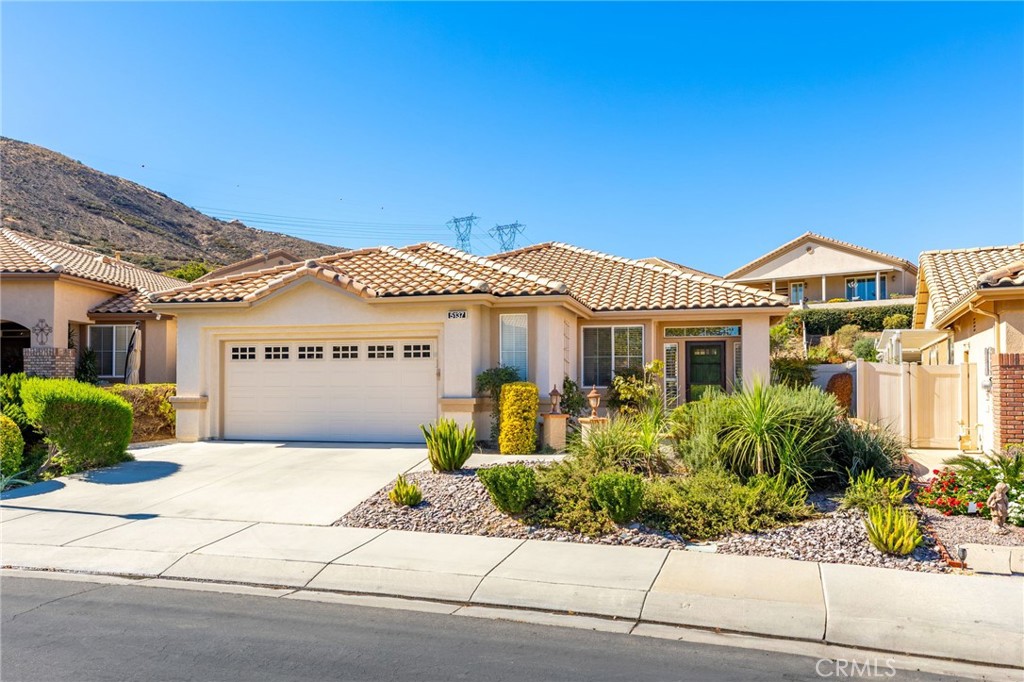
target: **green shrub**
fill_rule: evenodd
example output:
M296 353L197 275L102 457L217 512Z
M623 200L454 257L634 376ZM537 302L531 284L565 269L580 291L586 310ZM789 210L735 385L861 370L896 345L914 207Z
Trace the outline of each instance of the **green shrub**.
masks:
M23 373L0 375L0 412L9 418L23 431L32 428L24 410L21 394L21 387L27 376Z
M420 425L421 430L424 436L428 452L428 459L434 472L453 471L460 469L472 454L475 446L476 432L472 423L461 430L455 420L442 418L434 425Z
M918 517L911 511L885 505L869 508L865 525L869 539L878 550L884 553L902 556L909 554L923 542L923 536L920 529Z
M568 415L573 418L579 418L589 408L589 404L585 394L573 380L566 375L563 380L562 393L560 408L562 413Z
M513 464L493 467L477 470L477 477L487 490L492 501L499 510L508 514L520 514L536 496L536 475L532 467L521 464Z
M789 356L780 356L771 359L770 363L772 382L795 388L805 387L811 385L813 378L813 368L815 364L821 364L808 359Z
M175 434L175 411L168 399L175 394L175 384L115 384L105 389L123 398L131 405L133 412L133 427L132 442L141 442L169 438L173 438Z
M604 470L593 457L579 457L571 455L562 461L541 466L536 471L537 492L535 505L528 509L526 520L531 523L577 532L593 536L616 531L616 526L609 515L594 500L589 481Z
M855 324L846 324L841 327L834 333L834 337L840 348L847 349L851 349L857 340L861 338L862 334L861 328Z
M862 359L869 362L875 362L879 359L875 340L870 338L862 338L857 340L853 346L852 351L855 357Z
M770 352L773 357L786 351L794 338L794 330L783 322L771 327L769 331Z
M620 471L606 471L592 478L590 482L595 501L616 523L623 524L633 521L637 516L642 505L645 485L644 479L638 475Z
M504 385L501 390L501 418L499 437L499 451L503 454L529 454L536 451L536 425L539 412L539 394L537 386L529 382L512 382Z
M0 475L9 476L16 474L21 471L22 462L25 443L18 425L11 419L0 412Z
M214 270L215 268L204 262L191 261L187 263L164 273L169 276L184 280L187 282L192 282Z
M42 469L57 466L64 475L92 468L107 466L132 459L126 451L132 432L132 409L125 400L97 387L67 379L47 379L32 377L23 382L21 390L25 413L29 420L42 431L51 454Z
M859 427L845 419L839 421L835 434L831 451L832 473L842 481L858 476L863 471L872 470L877 477L890 478L897 475L903 470L904 450L903 443L898 435L883 427Z
M75 372L75 379L81 382L91 384L97 384L99 381L99 376L98 359L95 351L90 348L81 348L79 354Z
M607 396L606 403L609 408L623 416L632 416L638 414L651 407L662 395L661 378L664 372L664 363L660 360L655 360L641 367L632 367L617 369Z
M500 398L502 387L506 384L519 381L518 369L512 367L499 366L484 371L476 377L476 389L478 394L487 394L491 401L491 425L490 440L491 444L497 444L499 436L501 408L501 402Z
M592 459L599 468L617 467L622 470L650 475L669 472L674 468L670 448L664 443L671 436L671 421L660 407L655 406L637 415L628 417L615 416L600 427L591 429L569 443L567 448L574 456Z
M677 454L683 466L692 471L711 466L718 466L721 461L720 437L725 428L734 418L734 403L730 397L718 391L708 391L703 394L699 400L685 403L674 410L671 416L671 434L675 444Z
M880 506L898 506L902 504L910 492L910 477L905 475L894 479L882 478L876 476L873 470L869 469L859 474L856 479L850 477L848 487L842 500L843 509L857 508L866 511L873 507Z
M904 313L895 313L885 317L883 320L883 329L910 329L910 316Z
M851 324L858 325L862 331L879 332L883 330L885 317L895 314L903 314L909 316L913 315L913 304L891 304L882 306L866 306L841 309L813 308L793 311L790 315L794 320L788 324L803 324L808 334L829 335L844 325Z
M389 499L397 506L407 506L412 507L418 505L422 500L422 494L420 488L414 483L409 483L403 474L399 474L392 489L388 494Z

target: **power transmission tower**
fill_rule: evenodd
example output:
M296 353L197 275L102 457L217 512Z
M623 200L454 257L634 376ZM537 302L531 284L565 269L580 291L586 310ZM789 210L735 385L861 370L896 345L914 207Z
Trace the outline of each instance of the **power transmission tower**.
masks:
M502 251L507 251L515 249L516 236L524 231L525 227L517 221L513 223L502 225L496 225L487 233L499 241Z
M478 219L475 215L471 214L469 216L461 217L454 217L445 224L455 233L457 240L457 247L461 250L471 252L471 237L472 229Z

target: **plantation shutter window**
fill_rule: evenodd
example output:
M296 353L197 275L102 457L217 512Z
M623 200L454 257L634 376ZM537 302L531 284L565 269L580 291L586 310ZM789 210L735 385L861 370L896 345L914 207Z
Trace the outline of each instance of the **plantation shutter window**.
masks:
M98 375L105 378L123 378L129 342L134 329L134 325L94 325L89 328L89 346L96 356Z
M615 374L627 369L643 367L643 326L624 326L622 327L587 327L583 329L583 363L582 381L584 386L610 386Z
M501 314L499 319L500 335L500 365L507 367L513 367L518 371L519 379L524 381L528 379L528 314Z
M742 342L734 342L733 348L734 356L734 382L737 387L742 384L742 378L743 374L742 367Z

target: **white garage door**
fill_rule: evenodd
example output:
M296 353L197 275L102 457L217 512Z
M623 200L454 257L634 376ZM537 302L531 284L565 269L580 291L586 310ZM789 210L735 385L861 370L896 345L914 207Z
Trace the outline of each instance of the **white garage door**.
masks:
M419 425L431 422L437 418L437 340L377 340L230 342L225 345L224 438L231 439L379 442L422 442Z

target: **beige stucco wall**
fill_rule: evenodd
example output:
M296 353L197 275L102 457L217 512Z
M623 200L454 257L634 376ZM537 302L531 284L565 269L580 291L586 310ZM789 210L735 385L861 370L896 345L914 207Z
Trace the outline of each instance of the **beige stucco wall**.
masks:
M777 280L850 273L872 273L876 271L887 271L898 267L892 262L844 250L833 246L813 242L800 244L749 272L737 278L737 281Z
M146 383L175 383L176 371L176 319L164 315L160 320L149 319L144 322L143 339L143 351L144 357L143 378Z
M996 306L995 310L1001 318L1001 331L1002 353L1024 353L1024 294L1021 299L1000 301Z
M42 318L53 330L47 342L41 345L62 348L68 347L68 324L89 323L88 309L112 296L112 292L65 280L55 279L36 279L4 278L0 284L0 318L18 323L31 329ZM33 333L32 346L40 345Z
M994 319L973 313L968 313L956 320L953 326L953 364L974 364L977 369L972 381L976 384L977 404L977 422L970 426L976 442L986 451L991 451L995 447L994 438L994 420L990 373L986 371L985 353L987 348L995 349Z

